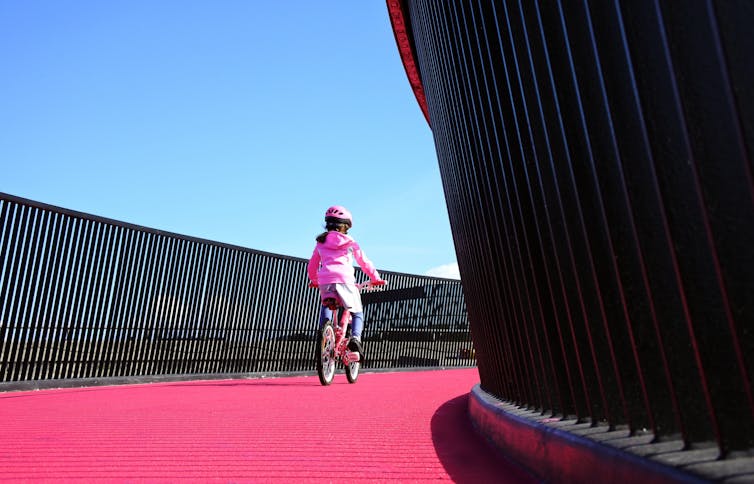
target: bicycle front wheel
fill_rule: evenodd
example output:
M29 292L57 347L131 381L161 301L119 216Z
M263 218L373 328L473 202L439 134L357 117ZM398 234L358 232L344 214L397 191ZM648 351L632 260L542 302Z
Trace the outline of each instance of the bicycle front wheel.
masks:
M348 383L354 383L357 381L359 374L361 363L359 360L354 362L350 362L346 367L346 375Z
M334 377L336 364L335 357L335 332L331 321L327 321L322 328L319 335L318 347L317 370L320 381L322 385L326 386L332 383Z

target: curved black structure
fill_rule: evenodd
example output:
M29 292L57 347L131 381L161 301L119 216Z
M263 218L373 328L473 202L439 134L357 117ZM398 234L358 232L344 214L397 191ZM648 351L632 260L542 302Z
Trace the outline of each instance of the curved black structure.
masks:
M747 1L582 0L578 1L468 0L447 3L428 0L387 0L397 42L410 81L433 131L484 390L503 400L540 413L648 437L654 443L680 440L683 449L715 447L714 458L733 458L754 448L754 166L754 96L751 91L754 9Z

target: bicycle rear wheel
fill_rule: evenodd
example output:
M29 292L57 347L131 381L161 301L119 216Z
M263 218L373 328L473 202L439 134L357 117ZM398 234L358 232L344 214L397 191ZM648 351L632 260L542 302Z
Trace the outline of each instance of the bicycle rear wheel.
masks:
M326 386L332 383L334 377L336 362L334 357L335 349L335 332L331 321L327 321L322 328L319 335L318 347L317 370L319 379L322 385Z

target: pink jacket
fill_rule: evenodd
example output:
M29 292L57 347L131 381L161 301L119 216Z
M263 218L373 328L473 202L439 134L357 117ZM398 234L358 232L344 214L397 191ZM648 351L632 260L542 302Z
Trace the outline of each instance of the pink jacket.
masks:
M368 275L371 280L379 280L380 276L372 263L365 255L356 241L348 235L335 231L329 231L324 243L317 243L307 267L308 276L311 281L320 285L335 283L355 283L353 257L364 272Z

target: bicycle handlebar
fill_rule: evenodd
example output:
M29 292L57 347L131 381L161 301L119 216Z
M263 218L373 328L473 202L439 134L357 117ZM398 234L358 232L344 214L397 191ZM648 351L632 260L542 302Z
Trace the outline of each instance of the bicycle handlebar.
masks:
M370 281L372 280L357 284L356 285L359 290L366 289L373 287L383 286L387 284L387 280L382 280Z
M383 280L371 281L372 280L356 284L356 286L359 290L366 289L372 287L377 287L387 285L387 281ZM309 288L317 288L318 284L310 282L308 285Z

